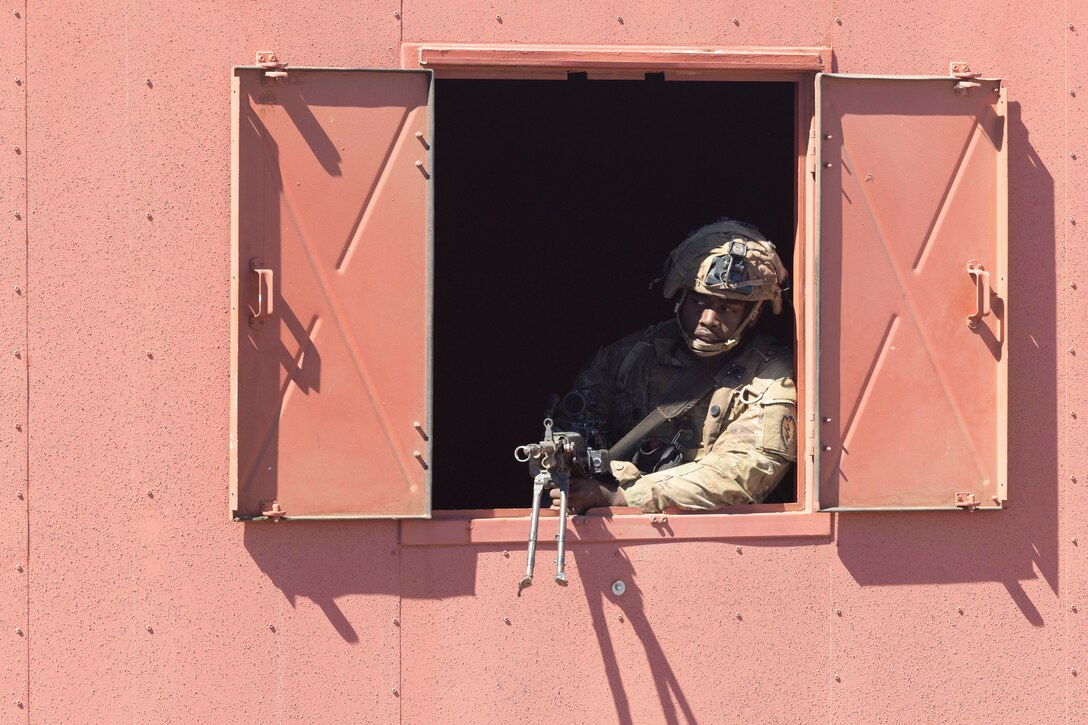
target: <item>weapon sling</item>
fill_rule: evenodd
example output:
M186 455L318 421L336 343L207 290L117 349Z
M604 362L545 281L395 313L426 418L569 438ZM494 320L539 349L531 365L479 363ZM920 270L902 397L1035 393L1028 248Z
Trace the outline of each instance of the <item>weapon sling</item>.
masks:
M715 377L722 364L712 366L699 364L692 365L668 387L659 405L644 418L608 451L609 461L628 460L641 441L650 435L663 423L676 419L688 411L715 386Z

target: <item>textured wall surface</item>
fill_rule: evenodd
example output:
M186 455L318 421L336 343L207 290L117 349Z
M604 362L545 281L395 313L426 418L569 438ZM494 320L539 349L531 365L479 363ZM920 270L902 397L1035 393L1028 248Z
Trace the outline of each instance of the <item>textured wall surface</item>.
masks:
M288 6L138 1L24 6L0 18L0 356L4 370L0 401L0 722L54 722L388 722L1081 721L1088 705L1088 560L1088 407L1085 227L1088 223L1088 13L1075 3L881 2L738 4L617 2L589 9L581 3L408 0L400 5L326 0ZM517 600L513 585L523 565L523 547L400 547L396 522L244 524L228 522L230 69L268 48L296 66L398 67L402 41L697 45L831 45L838 72L944 75L953 59L1009 81L1010 362L1009 510L1001 513L837 515L832 538L657 544L580 544L573 547L570 588L539 587ZM622 598L609 591L615 578L629 584Z

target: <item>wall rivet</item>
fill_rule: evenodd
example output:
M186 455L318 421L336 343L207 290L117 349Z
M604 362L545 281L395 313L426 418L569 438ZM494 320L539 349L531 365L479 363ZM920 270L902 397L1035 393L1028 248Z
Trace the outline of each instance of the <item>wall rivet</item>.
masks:
M1075 160L1077 157L1077 156L1076 152L1070 152L1069 157Z
M826 423L830 423L832 422L832 418L830 417L823 417L823 422Z
M149 489L146 492L147 497L150 498L154 498L154 495L153 490Z
M21 500L24 498L24 495L22 491L17 491L16 494L17 498Z
M18 211L14 211L13 213L16 220L20 220L22 217L21 213Z
M15 426L16 431L22 431L22 424L20 423L16 423Z
M842 617L843 616L843 612L842 609L836 609L835 612L836 616Z
M1070 31L1075 30L1075 28L1074 24L1071 23L1067 26Z
M21 353L20 350L17 349L13 351L13 353L16 358L20 358L21 357Z
M14 700L14 705L19 708L23 708L23 702L20 700ZM16 17L18 17L18 13L16 13Z
M392 688L392 692L393 696L398 697L399 697L399 689L397 688Z
M1074 217L1069 217L1068 219L1069 223L1076 225L1076 218Z
M736 545L735 550L737 554L741 554L742 552L742 548L741 546L737 546Z
M153 633L153 627L150 625L146 625L146 627L145 628L148 633Z
M393 618L392 622L394 627L398 627L400 626L400 622L399 618Z
M1077 612L1077 607L1074 603L1073 605L1070 605L1070 610L1073 612Z
M734 17L733 19L732 17L732 23L737 26L739 26L740 22L738 18Z
M833 164L830 162L826 162L824 165L825 168L832 168Z
M1075 97L1076 95L1076 90L1074 89L1069 89L1068 93L1069 93L1070 96Z
M736 612L738 613L735 613L735 618L738 620L742 620L742 615L740 612Z
M833 138L832 134L829 133L824 135L824 139L826 140L830 140Z
M843 21L842 21L841 17L835 17L835 20L836 24L841 25Z
M149 359L153 359L153 351L149 350L145 350L145 354Z
M503 620L506 625L510 625L511 623L511 619L510 621L509 617L504 617Z
M15 632L19 637L23 636L23 631L22 629L17 627L15 630Z
M21 564L17 564L16 567L17 572L22 573L24 569L23 565Z
M14 146L14 151L16 154L20 154L21 152L21 148L18 146Z
M1077 418L1077 414L1076 411L1070 411L1070 416L1073 418Z
M151 220L153 219L153 215L152 212L148 211L145 215L146 219Z
M401 17L401 11L397 10L393 12L393 14L394 18L399 20Z
M20 77L16 76L14 79L15 84L17 85L21 85L22 83L22 81Z
M496 21L500 23L500 25L503 21L501 15L496 15L495 17Z
M1073 545L1077 545L1078 541L1076 537L1072 537L1070 540Z
M963 615L964 613L964 609L961 607L957 607L957 610L958 614Z
M834 681L837 682L841 682L841 678L837 673L834 677Z
M823 450L826 452L830 452L832 451L832 447L830 446L823 446Z
M269 623L267 626L270 631L275 632L276 630L275 626L273 623Z
M1069 348L1068 352L1072 355L1076 355L1075 349L1073 348Z
M14 290L17 295L21 295L22 293L22 289L20 286L16 286L15 285Z
M15 18L20 18L21 16L19 10L13 10L13 14Z
M1077 478L1075 475L1071 475L1070 478L1071 482L1075 483L1077 482Z
M1072 667L1070 671L1073 676L1076 676L1077 674L1077 669Z
M1075 282L1071 282L1070 284L1070 288L1075 290L1077 289L1077 285Z
M619 614L617 618L619 622L623 623L624 621L624 616L623 614Z

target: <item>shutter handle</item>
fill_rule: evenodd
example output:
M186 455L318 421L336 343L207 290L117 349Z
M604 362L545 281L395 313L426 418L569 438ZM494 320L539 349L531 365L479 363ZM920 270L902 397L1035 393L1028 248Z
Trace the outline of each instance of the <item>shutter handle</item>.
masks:
M973 277L976 284L977 295L976 300L976 310L974 314L968 316L967 321L968 327L973 330L977 329L982 318L987 316L991 313L989 280L990 276L989 272L985 270L982 263L977 260L972 260L967 263L967 273Z
M250 316L250 326L255 329L261 328L273 312L274 286L274 273L272 269L263 267L263 259L254 257L250 261L250 268L258 277L257 313Z

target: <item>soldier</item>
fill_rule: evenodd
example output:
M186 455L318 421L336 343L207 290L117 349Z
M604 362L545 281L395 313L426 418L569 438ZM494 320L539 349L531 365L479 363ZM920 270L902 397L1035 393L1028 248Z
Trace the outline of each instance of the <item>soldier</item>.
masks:
M578 513L597 506L635 506L646 512L657 512L671 506L684 510L711 510L728 505L760 502L776 487L796 459L796 392L792 376L792 356L789 348L751 330L767 301L776 315L782 310L782 287L788 275L773 245L753 226L724 219L690 234L667 258L663 296L675 302L675 318L629 336L601 350L577 378L556 416L560 430L584 430L592 444L632 450L634 455L615 456L609 467L615 481L571 477L568 507ZM551 489L552 507L558 506L559 489ZM665 413L652 421L645 419L658 407Z

